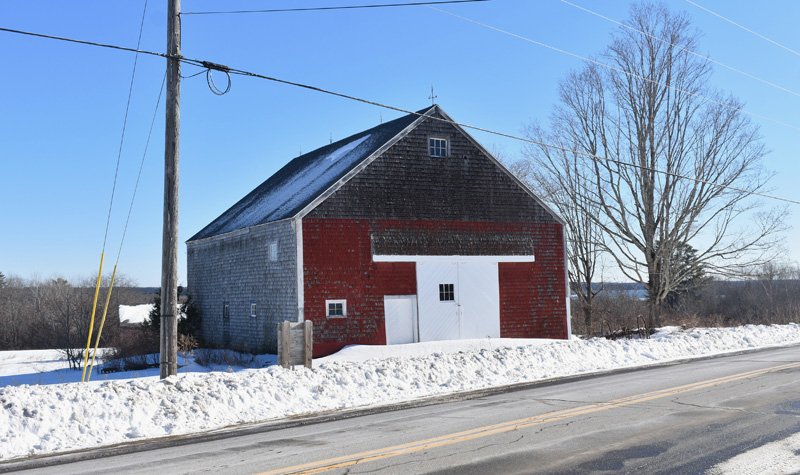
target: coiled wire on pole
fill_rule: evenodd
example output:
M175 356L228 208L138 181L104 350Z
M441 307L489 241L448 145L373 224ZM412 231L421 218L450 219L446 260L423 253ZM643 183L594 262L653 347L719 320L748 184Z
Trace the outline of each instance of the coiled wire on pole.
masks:
M207 82L210 90L217 95L223 95L230 91L232 82L228 67L211 62L203 61L202 64L206 69ZM227 78L227 85L224 90L220 89L214 82L213 77L212 70L220 71L226 74Z

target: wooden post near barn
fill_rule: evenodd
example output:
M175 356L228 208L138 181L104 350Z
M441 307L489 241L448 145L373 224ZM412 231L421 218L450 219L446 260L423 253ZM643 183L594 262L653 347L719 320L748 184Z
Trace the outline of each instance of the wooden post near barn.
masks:
M278 325L278 355L279 363L282 367L287 368L297 365L302 365L310 369L312 368L313 340L313 327L311 321L306 321L299 323L293 323L286 320Z

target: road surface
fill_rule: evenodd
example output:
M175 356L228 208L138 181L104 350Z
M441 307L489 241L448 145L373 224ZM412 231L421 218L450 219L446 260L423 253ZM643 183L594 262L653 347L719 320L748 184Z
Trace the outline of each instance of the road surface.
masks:
M35 463L60 463L53 466L35 468L25 473L58 474L121 474L224 473L228 474L327 473L433 474L596 473L703 473L731 457L800 432L800 348L794 347L535 385L503 392L477 394L474 398L308 424L295 421L294 426L279 429L264 427L176 446L175 440L153 444L154 448L113 456L67 463L60 459L42 459ZM795 470L800 473L800 456ZM0 464L0 471L12 466Z

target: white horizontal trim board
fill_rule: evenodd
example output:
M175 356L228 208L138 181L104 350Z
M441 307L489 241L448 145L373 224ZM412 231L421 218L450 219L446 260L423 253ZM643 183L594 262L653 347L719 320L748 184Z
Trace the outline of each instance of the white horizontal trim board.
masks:
M422 256L414 255L373 255L373 262L535 262L534 255L514 255L492 256L470 256L448 255L426 255Z

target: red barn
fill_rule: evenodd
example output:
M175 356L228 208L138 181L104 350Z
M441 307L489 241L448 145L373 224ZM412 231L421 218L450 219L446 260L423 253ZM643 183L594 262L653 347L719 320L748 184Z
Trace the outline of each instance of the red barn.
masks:
M276 351L276 326L281 320L314 322L314 357L329 354L349 344L393 344L436 340L499 337L528 338L568 338L570 332L568 315L569 303L563 222L438 106L429 107L297 157L186 242L188 251L188 286L202 317L203 336L209 344L257 352Z

